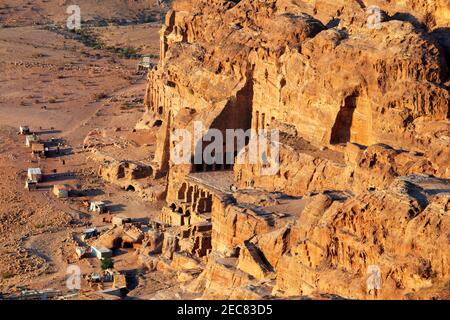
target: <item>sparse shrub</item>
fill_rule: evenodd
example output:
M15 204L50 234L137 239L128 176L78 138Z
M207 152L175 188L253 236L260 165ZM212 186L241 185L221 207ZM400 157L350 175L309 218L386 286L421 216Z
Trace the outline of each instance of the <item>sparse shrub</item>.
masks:
M112 259L110 258L104 258L106 259L102 260L101 265L102 270L112 269L114 267L114 263Z
M132 103L130 102L126 102L119 108L122 110L129 110L134 108L136 106Z
M102 92L94 94L94 100L99 101L104 99L108 97L108 96L105 92Z
M9 279L15 276L14 275L12 272L8 271L4 271L3 273L2 271L1 278L4 279Z

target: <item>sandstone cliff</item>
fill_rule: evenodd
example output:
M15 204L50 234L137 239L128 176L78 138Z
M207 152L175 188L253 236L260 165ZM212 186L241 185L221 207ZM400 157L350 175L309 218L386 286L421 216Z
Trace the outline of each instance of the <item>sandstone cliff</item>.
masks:
M450 142L449 39L450 3L444 0L428 1L369 1L292 0L242 1L208 0L185 1L177 0L168 14L161 32L161 61L149 75L145 102L148 109L142 123L160 127L155 158L157 172L168 176L167 207L163 211L164 222L174 225L194 224L203 221L211 224L210 240L201 252L187 251L204 259L206 265L200 276L185 286L185 290L202 293L204 298L258 298L332 294L348 298L448 298L449 270ZM270 129L280 130L280 166L272 176L260 174L264 164L235 164L232 168L217 164L176 165L171 157L174 145L170 135L177 127L192 130L194 121L203 121L203 135L209 129ZM371 4L380 7L378 25L373 28L368 25ZM368 278L375 267L381 285L368 291ZM250 151L248 146L235 150L232 156ZM204 142L194 140L193 147Z

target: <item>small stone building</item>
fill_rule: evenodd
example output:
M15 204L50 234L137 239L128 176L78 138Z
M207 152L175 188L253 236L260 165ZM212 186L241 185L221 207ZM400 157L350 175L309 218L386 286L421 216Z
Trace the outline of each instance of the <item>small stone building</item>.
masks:
M96 247L92 246L91 249L92 251L99 260L103 260L107 258L112 258L113 255L111 250L107 248L103 247Z
M106 204L104 202L100 201L94 201L90 203L90 206L89 211L99 213L97 214L101 214L104 213L106 208Z
M98 235L97 229L95 228L91 228L83 231L83 233L81 237L84 242L86 240L92 238Z
M20 126L19 128L19 132L21 135L25 135L30 133L30 130L28 126L22 125L24 126Z
M31 144L31 150L33 155L38 155L36 156L44 157L46 156L48 152L48 148L46 148L44 143L36 142L35 142Z
M54 185L53 190L53 194L58 198L68 198L71 190L70 186L66 185Z
M39 139L37 135L33 134L29 135L26 135L25 140L25 144L27 147L31 147L32 144L39 141Z
M29 181L34 182L41 182L42 180L42 172L40 168L29 168L28 170L27 177Z
M112 218L112 225L115 226L121 226L127 223L131 222L131 218L128 217L124 215L117 215Z

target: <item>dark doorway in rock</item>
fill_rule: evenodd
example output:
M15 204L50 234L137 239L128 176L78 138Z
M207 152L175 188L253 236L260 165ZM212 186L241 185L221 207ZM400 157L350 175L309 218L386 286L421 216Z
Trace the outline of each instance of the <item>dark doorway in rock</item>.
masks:
M125 170L123 166L119 166L117 174L117 178L120 179L125 177Z
M343 106L338 113L333 127L332 129L330 143L333 144L338 144L350 142L351 138L351 130L353 119L353 115L356 108L357 100L358 96L355 94L346 98Z
M135 187L131 185L129 185L126 189L126 191L135 192Z
M216 129L221 131L224 138L222 150L214 155L214 164L206 163L202 157L202 163L197 163L193 168L194 172L214 171L225 170L232 170L234 163L234 159L231 155L237 155L248 143L250 140L248 128L250 130L252 123L252 111L254 91L253 90L253 79L250 75L244 87L237 92L235 99L229 101L220 113L216 117L209 127L212 129ZM236 135L231 137L233 145L227 146L227 130L235 130ZM211 143L203 141L198 142L201 146L196 145L195 150L204 150ZM247 134L244 145L238 144L237 137L241 134ZM232 151L233 153L228 152L230 156L226 158L226 151ZM192 159L193 164L195 161L195 154Z
M153 127L160 127L162 124L163 123L162 120L156 120L154 123Z
M122 247L126 249L129 248L133 248L133 243L131 242L123 242L122 245Z

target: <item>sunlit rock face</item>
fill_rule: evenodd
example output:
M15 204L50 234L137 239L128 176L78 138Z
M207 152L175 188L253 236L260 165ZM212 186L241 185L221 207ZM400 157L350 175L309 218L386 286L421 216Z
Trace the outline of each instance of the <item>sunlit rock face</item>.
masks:
M374 1L371 8L363 1L213 0L179 1L174 2L161 31L161 59L157 67L149 73L145 100L147 111L139 126L159 126L158 143L155 158L155 175L168 175L167 206L162 214L166 223L183 226L209 222L208 241L199 254L205 263L204 271L185 288L211 298L254 298L333 294L348 298L440 298L448 296L449 236L450 232L449 209L450 147L449 38L450 4L446 1ZM194 121L202 121L204 135L208 129L279 130L279 168L271 175L261 175L261 164L236 164L230 167L174 163L172 154L175 144L170 140L174 130L184 128L192 132ZM381 287L368 288L368 269L381 276ZM248 144L233 154L250 151ZM192 140L192 148L201 142Z

